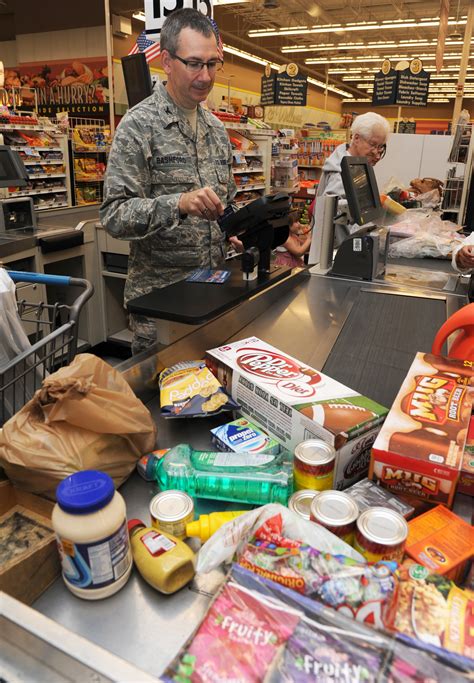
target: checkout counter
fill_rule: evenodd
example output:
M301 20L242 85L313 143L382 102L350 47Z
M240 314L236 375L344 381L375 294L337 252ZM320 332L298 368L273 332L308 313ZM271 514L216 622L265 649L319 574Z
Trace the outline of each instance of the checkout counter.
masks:
M408 285L393 279L362 279L351 276L311 275L308 270L296 269L239 301L221 309L218 314L186 330L186 334L164 348L158 347L122 363L118 368L138 395L147 405L158 425L158 446L163 449L184 441L202 450L211 448L210 429L230 419L228 414L196 420L165 420L161 417L155 377L158 371L179 361L202 357L206 349L250 336L259 337L384 405L391 405L416 351L429 351L436 332L447 317L467 303L467 279L452 274L450 262L436 263L436 269L446 271L446 284L441 287L428 276ZM174 596L165 596L153 590L135 571L126 586L116 594L104 600L88 602L72 596L60 578L33 604L35 609L62 625L110 651L152 676L158 677L200 621L221 578L219 572L199 577ZM126 500L128 517L149 521L149 502L157 492L157 486L133 474L120 490ZM196 514L239 506L199 499L196 506ZM469 510L472 501L459 496L457 512L462 514ZM409 267L418 266L434 270L430 262L423 260L420 264L411 262ZM150 305L164 306L155 296Z

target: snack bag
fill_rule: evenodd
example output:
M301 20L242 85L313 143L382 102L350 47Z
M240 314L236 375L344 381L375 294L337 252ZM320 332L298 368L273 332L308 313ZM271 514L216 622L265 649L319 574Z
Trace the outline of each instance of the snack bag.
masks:
M430 574L428 568L408 560L398 569L399 585L398 599L396 608L388 625L392 629L424 643L449 650L463 656L474 659L474 592L460 588L452 581L438 574Z
M187 650L181 657L177 672L184 677L172 677L174 681L183 680L197 682L219 681L219 683L254 682L262 681L279 651L295 628L300 616L285 605L279 606L268 604L263 598L233 583L228 583L211 606L205 618Z
M204 361L186 361L164 369L161 373L159 381L161 410L162 415L167 418L184 417L206 417L220 413L221 411L238 409L239 405L226 393L219 382L207 367Z
M321 552L303 542L282 537L282 518L279 514L267 520L257 530L238 558L238 563L245 568L302 594L317 600L351 618L383 628L392 606L395 595L396 583L394 572L397 564L393 562L364 563L345 556Z

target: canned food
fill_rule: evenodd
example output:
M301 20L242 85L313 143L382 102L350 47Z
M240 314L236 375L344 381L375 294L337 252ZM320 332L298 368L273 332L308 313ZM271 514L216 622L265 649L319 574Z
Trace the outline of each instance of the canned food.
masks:
M310 439L302 442L296 446L294 457L294 484L295 490L307 489L319 491L332 488L333 484L335 459L335 448L319 439Z
M408 533L408 526L406 520L397 512L388 508L380 507L373 507L362 512L357 521L355 535L354 548L362 554L368 561L375 562L381 560L395 560L401 563Z
M158 494L150 501L150 514L152 522L152 526L176 537L182 539L186 537L186 525L194 520L194 504L192 498L184 492L179 490L168 490Z
M327 490L322 492L311 502L310 519L320 524L349 544L353 545L356 521L359 514L359 510L355 501L348 495L343 492L335 490Z
M299 515L301 517L309 521L310 519L310 510L311 504L315 496L319 495L318 491L306 489L301 489L292 494L288 502L288 508Z

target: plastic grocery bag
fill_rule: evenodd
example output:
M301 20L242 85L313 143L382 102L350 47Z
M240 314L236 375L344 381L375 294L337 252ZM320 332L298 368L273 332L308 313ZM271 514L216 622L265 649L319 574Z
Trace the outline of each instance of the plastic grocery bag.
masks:
M66 476L83 469L96 469L109 473L117 487L129 476L141 455L154 449L156 440L156 426L148 410L136 396L118 371L94 355L81 353L67 366L50 375L28 403L15 415L7 421L0 432L0 463L9 479L18 487L54 499L56 486Z
M27 374L25 379L15 379L13 371L8 369L9 365L23 352L30 350L31 345L25 332L18 314L15 292L15 284L5 269L0 268L0 372L2 377L0 384L6 386L16 382L16 390L10 389L5 390L3 397L4 404L2 413L7 416L13 415L24 403L23 397L25 394L28 399L33 396L35 383L32 374ZM40 385L42 374L42 367L35 370L38 374L38 379L36 386ZM28 358L25 363L28 367Z
M354 549L338 537L317 523L308 521L282 505L271 503L250 511L223 525L202 547L197 557L196 573L207 573L218 567L225 562L229 562L248 542L254 531L274 515L281 514L283 521L283 533L289 538L296 540L302 540L306 543L323 552L345 555L359 561L364 561L363 557Z
M418 228L415 234L411 237L397 241L390 245L388 254L390 258L420 258L424 257L439 258L448 258L457 244L462 242L463 238L458 233L461 227L449 221L443 221L437 214L431 214L418 221Z

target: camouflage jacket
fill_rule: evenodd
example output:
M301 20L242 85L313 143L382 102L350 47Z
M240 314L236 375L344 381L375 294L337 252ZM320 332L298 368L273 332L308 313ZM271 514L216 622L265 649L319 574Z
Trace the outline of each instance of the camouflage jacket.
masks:
M231 169L232 153L228 136L222 123L204 108L198 106L197 133L193 131L187 118L170 97L162 84L158 84L153 94L127 112L117 128L108 162L104 188L104 201L100 210L101 223L113 237L130 241L130 253L127 282L125 288L125 302L154 288L168 285L182 279L195 269L222 266L224 254L224 244L222 234L217 222L189 216L180 219L178 205L180 194L208 186L215 191L225 206L234 198L236 188Z

